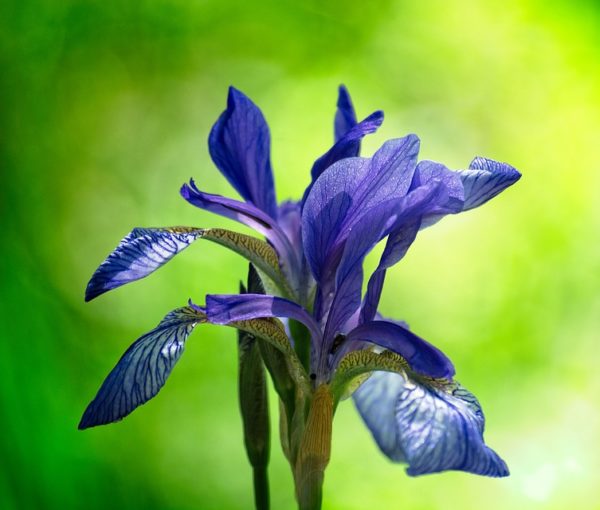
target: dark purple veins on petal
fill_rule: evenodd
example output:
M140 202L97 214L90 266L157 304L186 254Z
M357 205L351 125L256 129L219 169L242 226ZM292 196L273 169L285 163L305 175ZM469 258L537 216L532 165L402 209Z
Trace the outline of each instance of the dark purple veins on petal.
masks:
M202 229L186 227L173 227L169 228L135 228L121 241L117 247L97 269L88 284L86 290L85 300L89 301L107 291L147 276L166 263L183 250L202 235Z
M121 420L139 406L154 397L162 387L182 353L187 339L197 324L205 320L203 315L190 307L182 307L167 314L157 327L137 340L125 353L103 383L95 398L86 409L79 425L80 430Z
M353 394L356 406L382 452L394 461L408 464L407 474L415 476L449 470L458 470L491 477L507 477L509 472L505 462L484 443L483 435L485 419L476 397L454 381L433 381L387 372L376 372Z
M274 183L270 159L270 135L268 126L261 111L250 99L237 89L230 86L227 103L227 108L221 115L213 127L209 137L209 150L214 163L242 197L272 217L276 218L276 204Z
M458 172L464 187L465 202L463 210L468 210L482 205L519 180L521 176L520 172L508 164L480 157L476 157L471 163L468 170Z

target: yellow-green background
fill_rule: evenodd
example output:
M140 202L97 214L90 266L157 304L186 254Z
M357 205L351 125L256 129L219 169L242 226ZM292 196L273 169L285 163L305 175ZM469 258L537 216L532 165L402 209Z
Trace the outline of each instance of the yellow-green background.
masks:
M386 139L415 131L422 138L422 155L460 169L478 154L510 162L524 173L521 182L480 210L448 219L422 234L401 265L391 271L382 303L383 313L408 321L414 330L442 348L455 361L460 381L479 397L488 416L486 439L508 462L513 475L500 481L454 472L412 479L380 454L350 403L341 406L335 422L332 460L327 472L324 507L330 509L600 509L600 337L600 160L600 9L596 1L317 1L146 0L125 2L4 0L0 6L1 281L0 354L0 507L24 509L243 509L251 507L250 473L245 460L236 401L236 347L232 330L198 327L166 387L157 398L117 425L77 432L78 419L113 364L132 341L153 327L166 312L206 293L234 292L245 273L245 263L217 246L199 242L153 276L84 305L83 293L88 277L121 237L135 226L232 225L182 201L177 188L192 175L206 191L235 196L208 159L207 132L225 104L227 85L234 84L260 104L271 126L274 166L279 199L301 196L312 161L330 146L337 84L348 85L361 118L379 107L387 113L383 127L363 145L367 155ZM294 508L291 478L275 437L271 466L273 509Z

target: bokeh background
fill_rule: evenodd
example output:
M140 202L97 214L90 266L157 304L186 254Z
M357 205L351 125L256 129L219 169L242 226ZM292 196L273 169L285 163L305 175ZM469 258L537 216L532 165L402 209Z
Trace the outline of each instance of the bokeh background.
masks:
M335 420L333 453L326 479L324 509L600 509L600 346L600 165L600 9L597 2L524 0L486 1L285 1L159 0L112 2L73 0L3 0L0 6L1 282L0 353L0 507L4 509L247 509L252 503L250 472L245 459L236 400L236 343L233 331L208 326L197 328L170 380L158 397L118 424L79 433L76 428L80 415L117 359L133 340L153 327L166 312L204 294L235 291L247 265L216 245L198 243L151 277L84 304L82 291L93 270L131 227L176 225L221 226L232 224L191 207L178 196L178 187L193 175L203 190L230 195L234 193L210 163L206 143L209 128L225 106L226 87L233 83L260 104L270 124L278 196L299 198L313 160L330 146L337 84L348 85L361 118L379 107L387 112L383 128L364 143L364 154L371 154L384 140L416 131L422 139L422 156L463 169L475 154L510 162L524 173L521 182L480 210L446 220L421 234L405 260L390 273L382 305L383 313L408 321L414 330L442 348L455 362L461 382L479 397L488 416L486 439L508 462L513 475L498 481L455 472L412 479L380 454L350 402L341 406ZM277 441L273 440L271 471L273 509L294 509L291 477Z

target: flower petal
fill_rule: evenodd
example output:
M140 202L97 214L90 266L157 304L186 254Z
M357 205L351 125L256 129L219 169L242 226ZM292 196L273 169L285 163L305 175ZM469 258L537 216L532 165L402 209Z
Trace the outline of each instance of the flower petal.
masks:
M404 199L393 199L381 203L374 207L354 225L344 245L344 250L338 266L335 278L335 287L331 304L322 302L329 293L328 287L321 287L315 308L318 312L325 307L329 309L327 321L323 337L330 342L324 345L324 349L328 350L337 332L341 331L342 327L354 312L360 307L363 276L363 263L366 256L379 241L385 236L390 225L395 220L394 211L401 207L399 203Z
M291 301L278 297L260 294L236 294L232 295L206 295L206 315L210 323L225 325L233 322L250 320L258 318L275 317L282 317L294 319L304 324L311 332L316 341L320 338L320 329L310 314L302 307Z
M86 302L107 291L147 276L163 265L197 239L206 239L226 247L241 255L254 264L262 271L283 291L287 291L287 285L280 271L277 254L271 246L263 240L225 229L205 229L190 227L170 227L166 228L136 228L122 240L118 246L97 269L87 286L86 293Z
M396 353L403 357L408 363L413 371L433 378L451 378L455 372L452 362L437 348L399 324L387 321L372 321L357 327L348 334L346 341L354 343L360 341L366 343L372 343Z
M370 349L362 349L360 350L354 350L348 353L339 360L332 380L330 386L332 393L336 402L342 399L346 399L375 371L387 371L399 373L404 373L409 367L405 359L396 354L386 350L380 353L375 352Z
M393 461L408 463L407 473L412 476L449 470L459 470L492 477L508 476L508 469L504 461L484 443L483 434L485 419L477 399L457 383L452 381L429 380L387 372L375 372L354 394L355 404L382 451Z
M463 210L468 210L482 205L519 180L522 174L510 165L481 157L476 157L471 163L468 170L458 172L460 176L464 189L464 193L465 201Z
M360 317L360 323L372 320L375 316L379 302L387 269L401 260L407 252L420 228L424 217L428 215L431 210L437 207L437 203L447 200L447 191L443 183L438 181L432 181L418 187L406 195L395 211L397 217L390 231L386 245L376 269L370 277Z
M368 134L374 133L383 122L384 115L382 111L376 111L359 123L355 125L340 138L336 142L327 152L316 160L311 170L311 174L313 182L329 167L336 162L342 159L358 155L361 139Z
M317 282L322 283L323 278L331 278L333 274L327 272L335 258L341 256L341 245L348 236L354 225L373 207L385 201L404 196L409 189L416 163L419 141L416 136L410 135L404 138L388 141L382 147L371 159L361 158L350 158L337 162L319 177L307 198L303 211L303 243L308 262Z
M268 126L261 111L250 99L237 89L230 86L227 103L227 108L221 115L213 127L209 136L209 150L214 163L243 198L274 218L276 213L276 201L272 170L270 160L270 135Z
M427 211L427 215L442 215L456 213L463 210L464 198L464 190L459 173L448 169L443 164L427 160L418 162L411 186L412 190L436 182L442 185L446 193L437 197L437 199L431 203Z
M277 227L274 219L254 205L225 197L200 191L197 187L193 179L191 179L189 184L184 184L180 191L183 198L194 206L237 221L250 227L268 237Z
M339 141L345 134L357 124L356 115L348 90L344 85L340 85L338 91L337 110L335 115L334 130L334 138L335 142ZM359 147L356 148L356 153L351 156L358 156L359 152Z
M206 193L199 190L192 179L189 184L184 184L180 191L183 198L193 205L200 208L237 221L252 228L266 237L274 247L279 256L280 263L289 276L294 273L298 264L295 252L288 239L274 219L260 209L251 204L213 194Z
M127 283L140 279L150 274L186 248L203 234L203 229L188 227L171 227L169 228L135 228L121 241L117 247L97 269L88 284L86 290L85 300L89 301L103 293Z
M198 323L205 322L205 315L189 307L183 307L170 312L157 327L137 340L125 353L103 383L95 398L86 409L79 425L79 430L120 420L140 405L154 397L161 389L175 364L182 354L186 340Z

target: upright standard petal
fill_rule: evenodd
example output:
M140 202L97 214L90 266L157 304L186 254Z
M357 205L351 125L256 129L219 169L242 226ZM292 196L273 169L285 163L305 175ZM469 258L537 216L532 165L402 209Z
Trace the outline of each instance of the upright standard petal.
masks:
M135 228L120 242L118 246L96 270L86 288L85 300L88 301L112 289L147 276L166 263L177 254L186 248L203 234L203 229L188 227L170 227L166 228Z
M245 200L250 202L273 218L276 217L276 199L270 157L270 135L268 126L261 111L250 99L237 89L230 86L227 103L227 108L221 115L213 127L209 137L209 152L216 166Z
M140 405L154 397L162 387L182 353L187 339L197 324L205 321L205 315L190 307L183 307L170 312L157 327L137 340L125 353L103 383L95 398L86 409L79 425L79 430L120 420Z
M337 142L349 131L357 124L356 114L351 99L350 95L347 89L344 85L340 85L338 91L337 109L336 111L334 125L334 141ZM359 147L357 147L356 153L352 156L358 156L359 152Z
M471 163L468 170L458 172L464 188L464 194L465 198L463 210L468 210L482 205L519 180L522 174L510 165L481 157L476 157Z
M434 378L451 378L455 372L452 362L437 348L399 324L386 321L371 321L356 328L349 333L345 340L355 345L359 342L375 344L398 354L404 358L414 372Z
M360 148L360 141L364 136L375 132L383 122L384 116L383 111L376 111L354 126L341 137L336 142L327 152L315 161L311 170L311 174L313 182L330 166L341 159L357 156Z
M509 472L505 463L495 452L485 445L483 435L485 419L477 399L454 381L436 380L387 372L375 372L354 394L354 401L360 413L382 451L393 461L408 463L407 473L412 476L449 470L459 470L492 477L508 476Z
M337 267L333 293L329 292L329 287L322 286L318 295L315 309L319 318L321 310L329 310L324 333L325 342L323 348L328 350L337 332L340 332L345 323L360 306L363 277L363 263L366 256L380 240L386 236L390 226L394 223L395 217L394 212L402 206L398 204L404 200L400 198L385 201L372 208L353 227L344 245L343 254ZM331 304L327 299L328 295L332 295Z
M404 138L387 141L372 158L349 158L337 162L319 177L308 196L303 210L302 225L304 250L315 279L320 283L324 276L332 277L326 273L334 259L341 256L340 248L356 223L373 207L385 201L404 196L408 192L416 164L419 142L416 136L410 135Z

